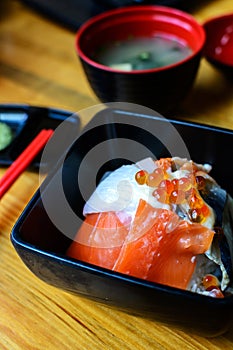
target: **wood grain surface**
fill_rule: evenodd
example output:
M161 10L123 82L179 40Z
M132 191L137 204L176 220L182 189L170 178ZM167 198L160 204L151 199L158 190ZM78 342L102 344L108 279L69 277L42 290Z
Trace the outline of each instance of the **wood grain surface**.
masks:
M26 170L18 179L1 201L0 212L0 350L48 350L52 349L97 350L131 349L146 350L150 349L167 350L208 350L233 349L233 324L228 332L221 336L209 339L118 311L57 289L36 278L25 266L16 253L9 239L12 228L23 209L39 184L38 173ZM18 1L10 0L0 2L0 103L25 103L33 105L66 109L75 112L99 103L88 84L74 50L74 41L75 33L33 11ZM174 113L175 117L233 129L233 86L203 58L193 90L180 108ZM208 18L233 10L233 0L199 0L192 13L201 24ZM0 176L4 173L5 169L1 167Z

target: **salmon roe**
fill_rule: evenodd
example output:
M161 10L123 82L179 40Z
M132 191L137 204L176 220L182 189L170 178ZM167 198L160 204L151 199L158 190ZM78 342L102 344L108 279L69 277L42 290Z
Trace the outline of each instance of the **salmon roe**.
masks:
M176 204L182 204L185 200L185 192L182 190L173 190L170 195L170 199L169 197L171 203Z
M206 291L210 292L209 294L214 297L219 298L223 298L224 296L220 288L220 283L217 277L211 274L209 274L203 277L202 283Z
M203 190L206 185L206 181L204 177L200 175L196 176L194 172L198 170L195 164L191 162L187 162L180 169L190 171L184 176L179 178L169 179L168 168L171 168L171 159L156 161L157 168L153 172L149 173L145 170L141 170L136 173L135 178L139 185L143 185L145 184L154 189L152 193L156 200L162 203L179 205L187 202L190 208L188 212L189 217L192 222L202 223L209 214L209 207L207 206L199 193L199 190Z
M155 187L159 185L159 184L163 179L165 174L164 173L163 169L159 167L157 168L153 171L153 172L149 174L147 178L147 182L148 186L153 187Z
M175 189L181 190L186 192L187 191L192 187L192 184L191 179L190 179L187 177L182 177L178 179L173 179L172 182Z
M169 196L174 189L174 186L172 182L170 180L166 179L164 180L163 180L160 182L158 187L161 189L165 190L166 191Z
M211 274L207 274L209 275L205 275L202 281L202 283L205 289L206 289L212 286L219 287L219 281L217 277Z
M168 205L169 201L169 196L165 189L161 188L158 188L154 190L152 194L155 198L155 199L161 203L167 203Z
M142 185L146 184L148 176L148 172L144 170L141 170L137 172L135 176L135 178L136 182L140 185Z

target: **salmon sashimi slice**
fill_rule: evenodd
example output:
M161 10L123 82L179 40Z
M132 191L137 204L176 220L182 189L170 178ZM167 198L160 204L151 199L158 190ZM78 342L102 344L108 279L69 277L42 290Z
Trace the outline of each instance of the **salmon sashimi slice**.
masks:
M158 251L154 255L153 262L148 274L147 279L156 282L183 289L187 288L196 267L196 259L197 255L205 253L209 248L212 242L214 234L215 232L197 223L189 223L186 221L182 220L174 230L168 234L164 234L160 242Z
M74 240L68 250L67 255L74 258L103 267L110 269L112 269L119 254L123 243L128 233L127 229L121 222L115 212L104 212L102 213L98 213L88 214L85 219Z
M168 210L153 207L143 200L140 200L138 208L131 228L122 247L121 251L113 269L119 272L128 274L137 277L145 279L147 278L149 269L150 269L153 263L153 259L155 252L159 250L159 242L164 232L166 232L166 226L170 224L178 218L178 216L172 212Z
M136 277L141 278L179 288L186 289L194 271L196 264L196 256L207 251L211 244L215 232L198 224L192 224L180 219L174 212L164 209L157 209L152 207L141 199L134 221L116 262L113 269L119 272L129 274Z
M186 289L190 281L196 265L196 255L205 253L209 249L215 232L197 223L190 223L182 219L175 213L170 210L159 208L154 208L144 200L141 199L134 218L129 229L124 226L115 212L108 212L88 214L77 235L67 252L71 257L125 274L155 282L183 289Z

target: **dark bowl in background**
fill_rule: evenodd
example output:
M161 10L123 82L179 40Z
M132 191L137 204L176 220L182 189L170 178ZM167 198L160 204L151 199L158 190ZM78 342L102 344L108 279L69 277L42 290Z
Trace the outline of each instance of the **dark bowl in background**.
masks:
M85 202L77 180L81 164L86 159L90 151L99 145L105 145L104 153L108 161L96 172L96 166L93 161L86 161L85 183L90 195L95 188L93 178L97 173L97 181L107 171L111 171L126 163L130 159L138 160L148 156L148 152L152 152L155 158L170 156L168 144L172 150L177 143L176 133L167 135L170 124L176 130L184 142L193 160L200 163L208 163L213 165L212 177L233 196L232 187L233 167L229 167L229 157L227 152L222 152L219 147L220 144L222 149L231 149L233 145L233 131L204 125L176 120L170 120L157 116L109 108L97 113L68 152L64 163L59 165L46 179L24 210L14 227L11 234L11 240L17 252L27 267L38 277L47 283L70 292L105 304L133 314L152 319L206 336L215 336L224 332L232 325L233 315L233 295L218 299L178 289L128 276L67 257L66 252L79 227L73 227L72 236L66 236L52 221L44 204L44 197L49 201L49 207L55 207L59 203L58 208L62 222L66 220L58 188L59 176L62 176L65 196L70 206L77 217L82 218L82 212ZM122 139L129 139L129 147L123 147L119 158L119 151ZM142 154L135 154L135 142L143 146ZM167 141L166 147L157 136L159 129L159 135L163 134ZM177 152L177 156L185 156Z
M203 29L192 16L182 11L173 8L158 6L131 6L109 11L94 17L83 24L77 33L76 40L76 50L84 69L87 78L93 90L99 99L103 102L125 102L136 103L153 109L163 114L177 106L185 97L192 87L196 76L199 65L203 47L205 40L205 34ZM105 66L93 60L93 52L101 45L119 40L124 40L130 36L137 37L150 37L159 33L169 36L173 35L178 41L182 41L191 47L193 51L187 58L175 64L158 68L126 72L122 70L118 70Z
M223 72L228 78L233 79L233 12L231 13L227 13L220 16L214 17L209 19L203 24L206 34L206 42L204 48L204 55L207 60L215 67Z
M100 13L102 13L108 10L120 7L132 5L149 4L168 6L178 8L189 11L195 5L197 0L126 0L85 0L87 1L79 0L33 0L20 0L24 3L35 10L53 20L65 26L74 31L75 31L86 21L90 18Z

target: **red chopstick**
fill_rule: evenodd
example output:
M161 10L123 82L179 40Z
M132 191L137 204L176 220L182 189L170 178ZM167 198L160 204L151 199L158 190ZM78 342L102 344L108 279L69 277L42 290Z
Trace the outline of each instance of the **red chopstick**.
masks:
M19 176L29 165L36 156L43 148L49 139L52 135L54 131L51 129L42 129L29 145L25 149L11 165L4 174L0 181L0 200L6 192L11 186Z

